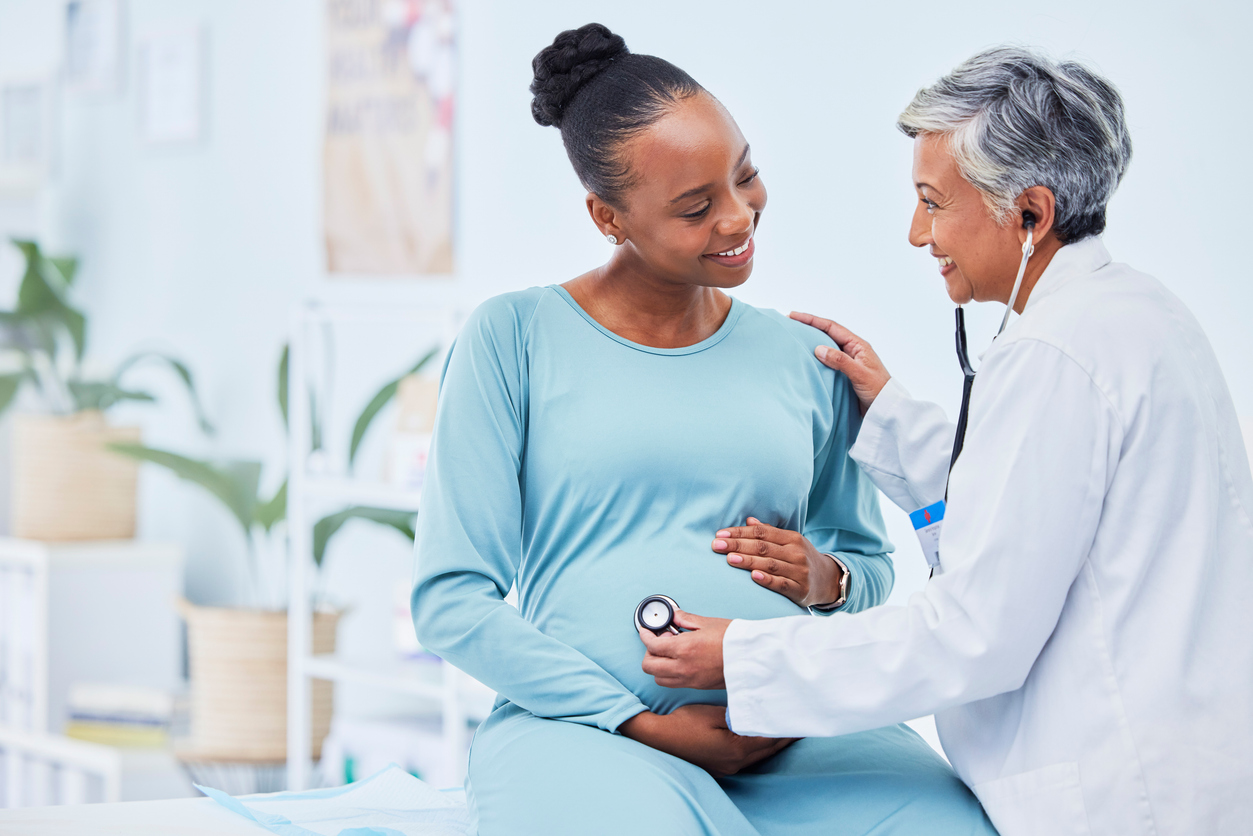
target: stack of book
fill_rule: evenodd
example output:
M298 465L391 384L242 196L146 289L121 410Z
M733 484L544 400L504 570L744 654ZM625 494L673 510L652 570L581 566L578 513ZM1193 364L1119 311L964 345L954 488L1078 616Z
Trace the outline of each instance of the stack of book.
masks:
M65 732L68 737L107 745L131 747L160 747L168 744L174 699L170 693L148 688L87 683L80 683L71 686L67 706L68 717Z

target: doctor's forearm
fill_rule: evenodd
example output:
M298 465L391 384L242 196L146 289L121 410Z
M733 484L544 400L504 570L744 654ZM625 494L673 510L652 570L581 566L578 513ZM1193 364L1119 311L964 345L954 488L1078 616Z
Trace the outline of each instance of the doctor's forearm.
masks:
M903 607L884 607L823 620L797 619L732 623L723 640L724 671L733 728L749 734L844 734L895 723L1019 688L1054 631L1070 590L1082 574L1100 516L1109 463L1123 442L1117 418L1090 377L1069 358L1042 344L1027 343L1002 350L988 373L999 370L1001 380L1031 380L1030 388L984 389L960 467L954 471L941 551L945 569Z
M875 485L899 507L909 513L943 499L954 436L956 428L937 405L913 398L895 378L884 387L863 420L850 455Z

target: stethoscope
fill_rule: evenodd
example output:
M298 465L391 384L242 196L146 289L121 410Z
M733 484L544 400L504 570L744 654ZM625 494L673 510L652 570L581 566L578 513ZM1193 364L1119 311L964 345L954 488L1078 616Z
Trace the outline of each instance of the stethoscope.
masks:
M956 351L964 379L962 398L945 488L944 500L941 507L947 503L949 481L954 466L962 451L968 423L971 395L976 373L969 359L963 307L959 305L956 309ZM1023 226L1028 230L1028 236L1022 247L1022 258L1004 316L993 342L1005 329L1019 293L1029 259L1034 252L1033 239L1036 220L1031 211L1023 211ZM934 576L937 563L932 566L930 576Z
M677 635L682 631L674 623L675 612L680 608L672 598L658 594L648 596L640 602L635 611L634 622L638 630L648 630L659 636L667 632Z
M968 421L971 394L976 373L969 359L963 307L959 305L956 309L956 352L964 377L962 401L957 424L955 438L949 465L949 475L962 450ZM1036 219L1031 211L1023 211L1023 226L1028 230L1028 236L1022 247L1022 258L1008 304L1000 326L993 340L1000 336L1005 329L1019 293L1029 258L1034 254L1033 236ZM945 500L947 500L948 485L946 481Z

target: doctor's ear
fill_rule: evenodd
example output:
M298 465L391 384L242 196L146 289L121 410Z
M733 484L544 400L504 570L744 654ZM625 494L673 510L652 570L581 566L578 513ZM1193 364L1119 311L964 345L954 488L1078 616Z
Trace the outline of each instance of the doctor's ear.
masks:
M1010 224L1015 227L1020 241L1026 242L1028 229L1030 225L1033 239L1037 244L1050 234L1055 222L1055 198L1051 190L1043 186L1033 186L1024 191L1015 202L1015 208L1011 216Z
M589 192L586 197L586 205L590 216L602 235L611 244L625 243L626 236L620 224L622 220L621 213L593 193Z

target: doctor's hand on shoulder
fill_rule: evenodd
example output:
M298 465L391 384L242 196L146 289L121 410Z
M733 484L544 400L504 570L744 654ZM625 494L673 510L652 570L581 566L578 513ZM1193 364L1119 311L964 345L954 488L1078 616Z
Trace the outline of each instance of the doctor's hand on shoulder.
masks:
M822 606L836 602L841 596L843 567L828 555L820 552L800 533L768 525L753 517L748 517L746 526L718 530L712 545L713 550L725 555L729 566L750 572L754 582L784 596L803 607Z
M865 414L891 376L869 343L836 322L806 313L792 312L789 317L824 332L840 347L839 352L826 346L817 347L814 354L825 365L847 376L859 401L861 413Z
M678 708L666 715L643 712L625 721L617 730L624 736L692 763L718 777L734 774L777 753L792 743L796 739L749 737L735 734L727 727L725 706L718 705L690 704Z

